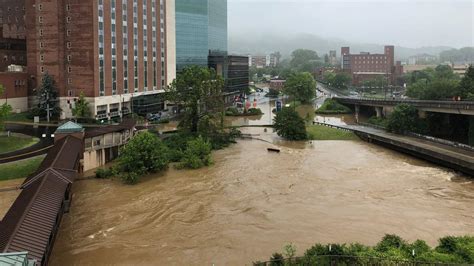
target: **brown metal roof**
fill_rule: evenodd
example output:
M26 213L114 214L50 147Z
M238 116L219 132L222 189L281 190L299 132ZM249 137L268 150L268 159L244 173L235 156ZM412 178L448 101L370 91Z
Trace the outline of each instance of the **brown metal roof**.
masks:
M52 237L59 226L59 221L58 217L62 217L62 205L65 199L65 195L75 178L78 164L82 153L82 140L76 138L71 136L68 136L57 142L53 148L51 149L37 172L27 178L22 185L22 191L0 223L0 252L20 252L27 251L30 259L35 259L39 262L45 263L45 257L48 251L52 248L50 241L54 240Z
M129 119L127 119L118 125L113 125L105 127L94 128L90 130L87 130L85 134L85 138L90 138L110 133L116 132L120 132L125 130L129 130L134 128L136 124L135 120Z

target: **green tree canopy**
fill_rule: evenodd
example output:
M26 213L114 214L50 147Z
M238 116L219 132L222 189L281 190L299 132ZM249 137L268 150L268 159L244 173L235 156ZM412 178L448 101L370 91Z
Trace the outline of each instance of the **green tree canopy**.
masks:
M307 134L306 130L305 121L298 114L293 108L288 108L284 107L280 112L278 112L274 119L274 127L278 135L286 139L291 140L303 140L307 139Z
M89 104L86 100L85 97L84 92L81 92L79 98L75 104L75 106L72 110L73 115L79 118L86 118L90 117L91 113L90 111Z
M466 72L465 76L463 78L460 82L459 87L459 93L462 98L465 99L474 101L474 66L470 65Z
M411 105L405 104L400 104L395 107L392 114L388 117L387 128L388 131L397 133L414 132L420 132L420 120L418 114L418 110Z
M1 132L4 128L4 121L6 118L10 113L12 109L10 105L6 103L5 103L0 106L0 130ZM5 89L3 85L1 83L0 86L0 95L2 95L4 93Z
M47 72L43 76L41 86L40 86L38 98L39 98L39 108L47 111L48 105L50 109L50 117L47 117L48 122L50 118L58 118L61 111L57 97L58 97L58 91L56 87L54 79Z
M455 96L459 96L459 89L457 80L449 79L436 79L432 81L421 79L416 82L408 87L406 93L408 97L424 100L446 100L450 99Z
M183 105L186 114L180 124L181 128L194 132L198 132L198 125L201 119L205 116L211 117L213 119L217 119L221 118L224 110L222 91L224 87L224 81L222 77L216 74L215 70L202 67L196 66L192 66L184 69L166 90L168 96L168 100Z
M121 150L118 160L118 168L121 173L121 177L124 182L129 184L133 184L137 182L139 177L146 174L160 171L167 168L169 161L167 148L157 136L149 132L145 132L139 134L130 140Z
M316 52L312 50L304 49L298 49L292 52L292 58L290 62L290 64L291 68L297 71L302 71L311 72L317 67L322 65L323 63L319 61L320 59Z
M307 72L297 73L290 76L286 81L284 88L284 93L303 103L309 103L313 100L316 95L316 82L311 74Z
M334 76L334 80L330 84L336 88L346 90L348 87L351 83L352 79L351 75L346 73L338 73Z

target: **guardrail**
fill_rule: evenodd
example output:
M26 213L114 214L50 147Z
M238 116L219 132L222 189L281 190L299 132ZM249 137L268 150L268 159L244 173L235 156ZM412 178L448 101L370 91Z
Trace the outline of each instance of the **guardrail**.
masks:
M474 101L430 101L422 100L400 99L393 100L388 99L364 98L338 97L333 97L341 103L357 104L390 105L409 104L417 107L434 108L458 109L469 110L474 110Z

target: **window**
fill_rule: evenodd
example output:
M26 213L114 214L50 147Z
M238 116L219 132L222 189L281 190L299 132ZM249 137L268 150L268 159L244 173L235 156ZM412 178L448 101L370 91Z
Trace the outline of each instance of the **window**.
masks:
M38 18L39 23L43 23L43 18L44 17L40 16Z
M71 47L71 42L67 42L67 48L70 49Z
M68 78L67 81L68 84L72 84L72 78Z
M42 36L43 36L43 29L40 29L39 31L39 35Z
M68 67L68 73L71 73L72 72L72 68L70 67Z
M39 4L38 6L38 10L41 11L42 11L42 4Z
M40 68L40 72L43 73L45 72L45 69L42 65Z
M44 55L40 55L40 62L44 62Z
M40 48L44 48L44 43L42 42L39 43L40 47Z
M70 23L71 21L71 17L68 16L67 19L67 23Z
M69 4L67 4L66 7L66 11L70 11L70 9L71 9Z
M67 30L66 33L67 36L70 36L71 34L71 30Z
M71 62L72 56L71 55L67 55L67 61L70 62Z

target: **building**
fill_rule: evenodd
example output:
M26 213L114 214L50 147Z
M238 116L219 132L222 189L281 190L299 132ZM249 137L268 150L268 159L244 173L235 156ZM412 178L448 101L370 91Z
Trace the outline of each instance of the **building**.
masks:
M279 52L275 52L267 55L248 55L249 61L249 66L252 67L260 68L269 67L276 67L279 65L280 61L281 55Z
M460 76L460 77L464 77L464 76L468 69L470 65L465 63L458 64L454 63L450 65L454 73Z
M175 70L167 68L167 29L173 29L165 24L171 20L167 15L167 1L161 0L140 1L136 0L119 1L115 0L54 1L27 0L26 2L27 72L31 78L29 94L30 96L29 107L36 106L35 95L43 75L47 73L53 77L59 92L59 100L62 111L61 118L71 118L75 100L83 91L96 119L110 119L128 114L132 111L132 101L137 98L156 97L170 81L166 78L172 78ZM163 105L157 103L157 108Z
M395 63L394 56L394 46L384 46L384 54L371 54L367 52L362 52L359 54L350 54L350 47L341 47L341 53L342 61L341 63L342 71L352 75L352 81L353 85L360 85L363 81L372 79L378 76L382 76L389 80L391 84L394 84L403 71L403 67L399 61Z
M336 50L331 50L328 57L329 61L328 63L332 66L334 66L338 65L337 57L337 53Z
M222 56L214 55L208 57L209 63L209 68L216 70L217 74L223 76L225 80L225 87L224 91L225 99L225 103L229 103L238 95L249 88L249 72L248 57L244 56L238 56L234 55Z
M177 73L189 65L208 66L208 56L227 56L227 0L175 0L176 24L176 65Z
M14 113L26 112L28 109L28 75L22 66L17 66L19 67L10 68L11 71L0 72L0 84L2 84L5 90L3 94L0 94L0 105L6 103L10 105Z
M270 80L270 89L273 90L279 91L283 90L284 86L286 82L286 80L278 78L275 78Z

